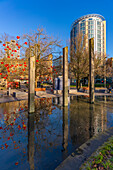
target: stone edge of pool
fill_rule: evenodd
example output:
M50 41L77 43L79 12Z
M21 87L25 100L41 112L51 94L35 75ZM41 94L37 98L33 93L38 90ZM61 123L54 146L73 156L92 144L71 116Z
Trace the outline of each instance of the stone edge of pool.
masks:
M79 170L79 169L81 166L98 148L100 146L105 142L107 141L107 139L113 135L113 127L112 127L107 130L95 136L94 136L86 142L83 144L73 152L72 153L72 154L67 157L55 170L71 170L76 169L74 170Z

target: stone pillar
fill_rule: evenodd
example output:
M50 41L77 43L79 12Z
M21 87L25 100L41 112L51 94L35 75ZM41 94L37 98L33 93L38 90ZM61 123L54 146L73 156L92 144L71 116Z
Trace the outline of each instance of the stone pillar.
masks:
M34 102L35 96L35 56L32 56L32 54L30 54L29 61L29 82L28 97L28 111L29 113L33 113L35 110L35 100Z
M68 47L64 47L66 48L63 48L63 106L68 106Z
M11 94L11 88L9 86L9 97Z
M34 150L35 152L34 143L34 113L32 114L28 114L28 159L30 167L30 170L34 170Z
M112 59L112 89L113 87L113 57Z
M104 64L104 88L106 88L106 56L104 56L104 62L103 60Z
M89 99L90 101L88 102L93 103L94 103L95 98L94 93L94 38L90 38L92 39L89 39Z

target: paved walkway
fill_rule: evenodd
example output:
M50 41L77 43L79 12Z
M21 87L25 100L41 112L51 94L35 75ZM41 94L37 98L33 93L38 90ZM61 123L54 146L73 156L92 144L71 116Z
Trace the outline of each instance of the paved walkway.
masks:
M1 91L0 89L0 94L2 94L4 95L0 97L0 103L12 102L14 101L27 100L28 98L28 92L21 92L19 90L15 89L11 89L11 96L7 96L7 91ZM37 98L43 98L41 97L45 98L49 98L58 97L62 96L62 94L53 94L48 90L47 89L45 93L40 93L40 92L34 97ZM78 92L75 91L75 89L71 89L71 94L70 92L69 96L87 96L88 98L89 94L88 93ZM113 93L95 93L95 96L113 96ZM18 97L13 97L13 92L20 92L20 94Z

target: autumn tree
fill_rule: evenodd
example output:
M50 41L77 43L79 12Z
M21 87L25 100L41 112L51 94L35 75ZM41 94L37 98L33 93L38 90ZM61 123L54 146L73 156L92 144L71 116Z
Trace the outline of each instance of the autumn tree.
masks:
M77 89L78 91L80 87L80 80L83 78L88 76L89 72L89 58L88 51L86 47L86 41L87 37L86 34L83 38L83 36L80 32L71 43L70 52L70 68L71 74L75 77L76 81Z
M2 43L1 53L0 64L0 74L1 78L7 79L9 82L14 80L15 79L20 79L22 75L23 76L26 75L28 71L28 68L24 59L20 58L20 49L22 47L22 43L20 48L20 42L19 41L20 37L18 36L16 37L16 41L14 37L12 37L9 35L5 33L4 34L3 33L1 37ZM25 71L26 69L26 73Z
M48 36L46 32L45 32L43 28L37 28L37 31L32 32L27 34L24 34L22 38L23 38L24 41L27 41L28 45L26 49L25 47L25 57L28 58L29 58L31 54L30 53L31 48L34 49L32 55L34 55L36 58L36 67L35 76L36 88L37 86L37 80L41 80L45 76L49 76L52 72L52 55L50 55L56 46L57 47L61 47L60 43L62 43L56 39L55 40L52 36Z

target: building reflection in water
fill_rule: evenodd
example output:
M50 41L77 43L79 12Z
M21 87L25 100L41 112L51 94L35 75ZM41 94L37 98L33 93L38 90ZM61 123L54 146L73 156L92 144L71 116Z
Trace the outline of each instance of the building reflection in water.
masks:
M34 119L35 113L29 114L28 112L28 159L30 167L30 170L34 170L34 150L35 152L34 144L35 140L34 142Z
M101 103L101 105L99 104L98 106L98 103L95 107L95 114L94 129L94 134L96 135L100 132L102 132L107 129L107 123L106 125L107 119L107 110L104 103Z

